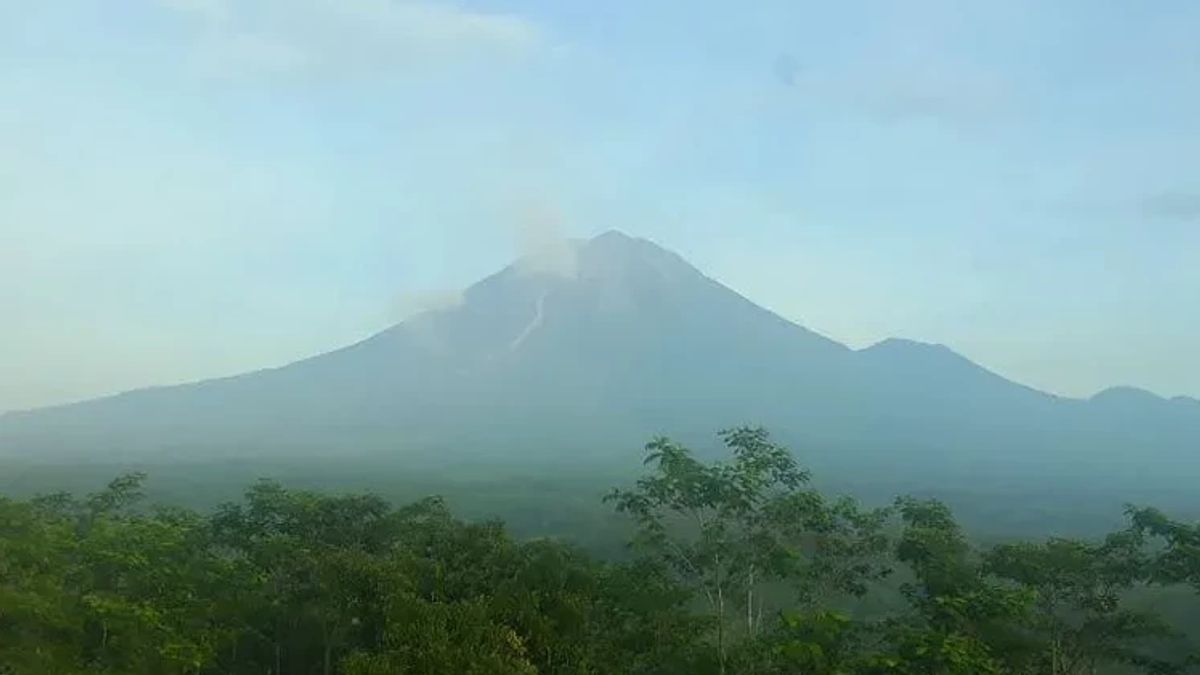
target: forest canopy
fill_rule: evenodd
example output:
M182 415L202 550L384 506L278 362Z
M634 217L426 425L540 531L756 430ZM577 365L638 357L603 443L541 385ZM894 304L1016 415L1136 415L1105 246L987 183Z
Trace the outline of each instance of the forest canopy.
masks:
M166 674L598 674L602 673L880 675L1163 673L1200 672L1185 626L1149 609L1140 596L1159 588L1200 608L1200 525L1183 523L1153 508L1129 508L1127 526L1102 538L1006 542L988 547L975 546L942 502L902 497L884 509L818 492L791 453L759 428L722 431L727 458L707 463L670 438L655 438L646 447L644 477L609 494L605 502L628 518L633 536L626 555L611 560L555 538L517 539L498 521L464 522L437 496L398 506L372 494L322 494L260 480L240 500L206 512L143 503L144 474L124 474L93 495L52 494L25 500L0 498L0 673L69 675L75 673Z

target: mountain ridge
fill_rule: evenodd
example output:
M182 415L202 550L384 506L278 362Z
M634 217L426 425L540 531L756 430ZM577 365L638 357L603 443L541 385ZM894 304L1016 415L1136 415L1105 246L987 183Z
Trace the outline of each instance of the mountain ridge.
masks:
M718 427L749 423L766 425L816 463L844 473L888 466L897 479L930 481L951 474L1075 471L1096 481L1110 480L1135 457L1157 459L1152 469L1174 478L1200 474L1192 452L1200 439L1200 406L1119 391L1086 399L1059 397L1010 380L941 345L891 338L857 351L759 306L655 243L611 230L578 246L549 250L549 256L522 258L468 288L459 305L424 312L345 347L273 368L192 383L141 389L98 399L0 416L0 455L51 458L167 458L358 453L525 462L549 458L606 461L660 433L705 440Z
M1143 393L1160 400L1200 404L1200 399L1184 395L1168 397L1146 389L1129 385L1113 385L1088 396L1062 396L1022 383L978 363L956 351L950 345L895 336L884 338L872 344L856 349L850 347L755 303L750 299L700 271L679 255L649 239L629 235L617 229L609 229L588 240L571 240L570 245L576 249L591 245L609 249L632 246L655 253L739 298L756 309L774 316L778 321L795 326L843 349L861 353L902 349L938 351L1006 381L1053 397L1072 400L1089 401L1116 395ZM357 346L432 314L443 313L446 309L435 309L421 312L353 343L279 365L264 367L230 375L203 378L182 382L144 386L83 399L42 406L0 411L0 417L18 416L147 392L225 381L286 368ZM463 293L464 297L471 295L472 291L510 275L547 276L574 276L556 272L522 271L523 266L538 270L542 265L525 263L518 259L468 287Z

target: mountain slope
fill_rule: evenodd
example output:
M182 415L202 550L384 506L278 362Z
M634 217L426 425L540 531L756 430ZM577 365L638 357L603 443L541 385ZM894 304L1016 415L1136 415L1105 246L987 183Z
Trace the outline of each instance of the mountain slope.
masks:
M1131 469L1173 479L1196 476L1195 450L1200 439L1200 405L1119 391L1086 401L1059 398L1013 383L940 346L892 339L857 352L772 314L699 272L680 257L647 241L611 232L579 245L568 265L544 266L524 259L469 288L460 307L422 314L350 347L278 368L188 385L142 390L96 401L0 417L0 454L57 458L161 457L190 459L222 456L387 453L444 461L595 461L630 456L650 433L669 433L689 440L707 438L715 428L747 422L764 424L803 452L807 462L849 475L883 475L889 479L934 482L942 477L987 473L1017 479L1075 474L1081 482L1126 478Z

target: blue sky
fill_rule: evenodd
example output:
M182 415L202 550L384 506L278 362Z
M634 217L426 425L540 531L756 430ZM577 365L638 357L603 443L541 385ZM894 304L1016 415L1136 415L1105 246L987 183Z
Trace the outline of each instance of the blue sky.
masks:
M1110 385L1131 383L1167 395L1200 395L1200 4L1193 2L660 2L361 0L46 0L0 7L0 411L279 364L348 343L444 298L509 261L535 232L579 237L614 228L656 240L760 304L855 347L894 335L946 344L999 373L1054 392L1085 396Z

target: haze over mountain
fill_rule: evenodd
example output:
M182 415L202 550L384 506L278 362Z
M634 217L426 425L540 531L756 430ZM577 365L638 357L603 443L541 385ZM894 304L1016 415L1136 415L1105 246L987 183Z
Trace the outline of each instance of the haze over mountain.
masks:
M42 460L187 460L255 456L279 457L388 455L411 458L414 464L466 462L581 464L627 461L647 437L661 432L699 443L718 428L743 423L764 424L799 451L807 463L839 475L871 474L873 480L921 486L984 472L994 480L1035 481L1053 475L1096 490L1123 482L1185 487L1200 476L1200 402L1185 398L1167 400L1134 388L1114 388L1087 400L1057 397L1008 381L942 346L893 339L856 351L766 311L649 241L610 232L573 247L561 261L521 260L469 288L458 306L420 314L355 345L278 368L197 383L141 390L99 400L0 416L0 456Z

